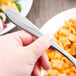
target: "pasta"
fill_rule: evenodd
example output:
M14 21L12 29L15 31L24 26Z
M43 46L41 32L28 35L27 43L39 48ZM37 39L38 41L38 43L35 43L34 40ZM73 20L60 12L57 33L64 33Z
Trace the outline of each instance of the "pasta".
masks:
M66 26L63 26L54 34L56 39L55 42L66 51L74 57L76 58L76 20L74 19L70 19L67 21L65 21ZM43 76L76 76L76 70L71 62L65 57L57 51L55 50L56 51L50 50L52 51L48 50L47 49L46 53L48 56L49 62L50 60L51 69L47 71L49 72Z

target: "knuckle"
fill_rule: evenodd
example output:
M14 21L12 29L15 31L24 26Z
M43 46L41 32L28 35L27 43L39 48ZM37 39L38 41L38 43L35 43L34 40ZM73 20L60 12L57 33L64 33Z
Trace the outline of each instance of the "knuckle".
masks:
M46 49L48 46L45 40L39 40L38 43L38 45L41 51L42 49L42 51L46 50Z

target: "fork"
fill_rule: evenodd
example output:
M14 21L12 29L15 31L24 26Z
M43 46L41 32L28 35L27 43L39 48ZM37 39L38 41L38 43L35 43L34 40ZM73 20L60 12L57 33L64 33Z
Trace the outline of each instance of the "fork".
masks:
M36 37L38 38L43 35L40 31L39 28L34 25L31 21L24 17L20 15L21 14L17 12L12 9L8 8L5 10L5 14L6 16L10 21L24 30L30 33ZM76 69L76 59L67 52L60 47L57 43L53 42L51 46L49 47L52 47L62 54L70 60Z

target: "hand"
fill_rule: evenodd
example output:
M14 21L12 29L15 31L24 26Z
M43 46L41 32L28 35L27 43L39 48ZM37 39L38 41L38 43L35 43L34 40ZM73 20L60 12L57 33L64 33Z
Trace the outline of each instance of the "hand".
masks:
M46 55L44 52L48 49L52 42L53 41L53 37L49 34L43 36L39 38L38 39L28 33L24 31L20 31L10 34L8 34L4 36L0 36L0 76L40 76L40 72L41 68L40 69L41 65L44 69L48 70L50 68L50 64Z

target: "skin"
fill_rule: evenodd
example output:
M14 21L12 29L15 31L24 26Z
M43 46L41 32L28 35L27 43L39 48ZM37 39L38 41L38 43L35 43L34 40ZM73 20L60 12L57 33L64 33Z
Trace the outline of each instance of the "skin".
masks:
M44 52L47 50L52 43L53 39L54 39L52 35L51 34L47 34L37 39L37 38L24 31L19 31L14 33L13 33L2 36L0 36L0 76L40 76L41 66L45 69L48 70L50 68L50 64L46 55Z

